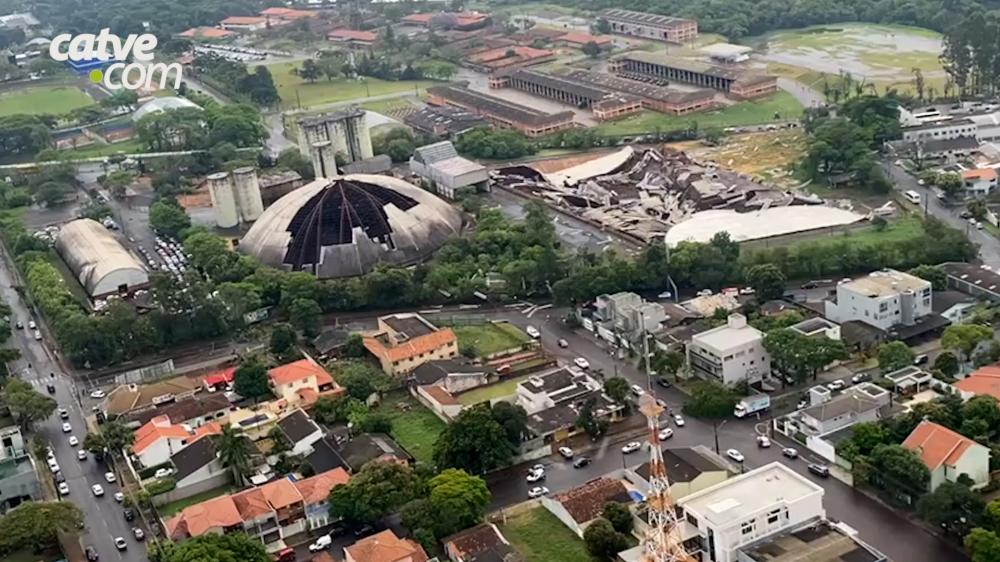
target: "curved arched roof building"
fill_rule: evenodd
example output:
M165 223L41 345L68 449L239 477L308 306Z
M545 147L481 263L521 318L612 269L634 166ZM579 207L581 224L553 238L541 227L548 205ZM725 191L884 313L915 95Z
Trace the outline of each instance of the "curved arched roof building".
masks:
M144 265L134 256L104 227L96 221L84 218L67 223L61 229L55 245L57 251L91 297L98 297L114 293L123 292L148 284L148 272Z
M460 232L463 220L459 211L437 196L398 179L382 175L353 174L331 178L320 178L285 195L265 211L240 242L239 249L268 265L284 269L309 271L323 278L358 276L368 272L380 263L406 265L425 260L452 236Z
M144 117L150 114L164 112L170 110L188 108L202 109L201 107L186 98L175 96L167 96L169 97L156 98L147 102L133 112L132 116L132 120L137 122Z

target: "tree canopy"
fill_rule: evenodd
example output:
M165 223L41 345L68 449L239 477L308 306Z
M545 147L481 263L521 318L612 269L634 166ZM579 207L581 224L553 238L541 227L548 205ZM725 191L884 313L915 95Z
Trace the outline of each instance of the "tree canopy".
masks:
M344 518L348 522L373 523L412 500L423 495L423 486L418 477L409 466L375 461L367 463L360 471L353 475L347 484L335 487L331 492L329 501L331 518Z
M905 343L897 341L881 344L878 354L879 368L883 374L887 374L913 364L915 355L911 349Z
M488 403L482 403L462 411L454 421L445 427L435 444L434 459L438 466L462 469L471 474L482 474L508 464L514 453L514 446L510 441L505 430L493 417Z
M261 541L250 537L244 533L207 534L191 538L178 543L162 542L158 543L159 555L154 559L160 562L271 562L271 557L265 549Z

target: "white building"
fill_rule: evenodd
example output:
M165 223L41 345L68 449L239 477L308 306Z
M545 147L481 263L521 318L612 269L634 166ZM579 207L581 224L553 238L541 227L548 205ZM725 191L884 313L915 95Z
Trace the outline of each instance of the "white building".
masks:
M972 119L963 118L935 122L904 128L902 132L902 140L911 142L937 140L946 140L966 136L977 136L977 125Z
M442 141L417 148L410 159L409 164L411 172L422 178L424 185L430 190L449 199L454 199L463 192L474 191L488 191L489 177L487 168L478 163L459 156L451 141Z
M823 502L824 489L781 463L774 462L681 499L678 503L683 512L683 538L686 544L701 543L700 559L716 562L737 562L736 551L745 545L799 526L808 521L825 518Z
M760 382L762 378L770 373L770 358L763 344L764 334L748 324L745 317L739 314L732 314L725 325L695 335L687 348L688 365L692 372L728 385L745 380L751 383Z
M992 168L977 168L964 171L961 174L964 189L968 195L976 197L983 197L989 194L997 187L998 177L996 169Z
M918 425L901 445L906 448L917 453L930 472L929 491L933 492L939 486L945 482L956 482L963 473L973 481L973 489L984 487L990 482L989 460L991 451L986 447L941 425L924 420Z
M858 423L878 421L881 408L889 405L891 393L872 383L862 383L846 390L841 394L825 402L814 405L802 410L799 414L801 424L800 429L806 434L812 436L824 436ZM814 398L814 403L818 400Z
M667 317L666 313L662 305L645 301L637 294L629 292L621 292L610 295L606 294L598 296L595 301L597 320L608 323L615 332L635 335L641 338L641 331L652 332L657 332Z
M826 301L825 317L840 324L850 321L859 321L885 331L897 325L913 326L918 319L932 313L932 287L930 282L909 274L893 270L876 271L867 276L838 284L835 301Z
M573 372L563 367L553 372L543 375L534 375L518 384L516 392L516 403L524 408L529 416L553 407L557 404L601 389L601 385L587 374Z

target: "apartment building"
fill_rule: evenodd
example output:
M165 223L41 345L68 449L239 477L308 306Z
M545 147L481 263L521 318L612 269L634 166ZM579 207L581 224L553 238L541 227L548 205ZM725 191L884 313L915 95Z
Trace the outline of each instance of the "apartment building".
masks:
M744 380L752 384L760 381L770 373L770 357L763 345L764 334L748 324L745 316L738 314L731 314L727 320L727 324L695 335L687 347L687 358L690 371L696 375L728 385L735 384Z
M379 317L377 331L364 337L363 343L367 350L378 359L384 372L394 376L407 374L417 367L430 361L454 358L458 356L457 338L450 328L440 329L417 313L404 313Z
M25 501L38 500L42 498L40 483L32 460L29 455L26 442L22 435L19 427L17 425L0 428L0 514L19 505Z
M836 299L825 303L825 316L832 321L841 324L850 321L858 321L887 332L896 325L912 326L921 318L932 314L932 287L930 282L910 274L892 270L875 271L867 276L838 284L836 290Z

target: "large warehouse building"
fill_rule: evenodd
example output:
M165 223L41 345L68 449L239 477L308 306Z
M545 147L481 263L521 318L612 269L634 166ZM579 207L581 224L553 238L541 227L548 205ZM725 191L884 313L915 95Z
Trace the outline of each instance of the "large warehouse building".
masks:
M282 269L307 271L323 278L347 277L365 274L379 264L409 265L427 259L452 236L460 233L462 222L460 212L435 195L393 177L364 174L352 174L330 178L320 178L285 195L263 213L239 244L239 250L255 257L265 264Z
M734 66L724 66L658 53L636 51L624 54L611 60L609 64L609 72L624 76L645 76L692 84L701 87L724 91L740 98L753 98L777 91L777 77Z
M462 108L468 111L481 116L495 126L516 129L531 138L557 132L573 126L574 113L570 111L555 113L549 113L504 100L497 97L477 92L461 86L440 86L426 89L430 103L438 105L448 105Z
M92 299L114 294L123 294L148 285L149 281L148 272L142 263L134 256L106 229L99 223L90 219L78 219L63 225L55 244L57 251Z
M609 23L612 33L675 43L683 43L695 39L698 34L698 26L695 20L620 9L607 9L600 16Z

